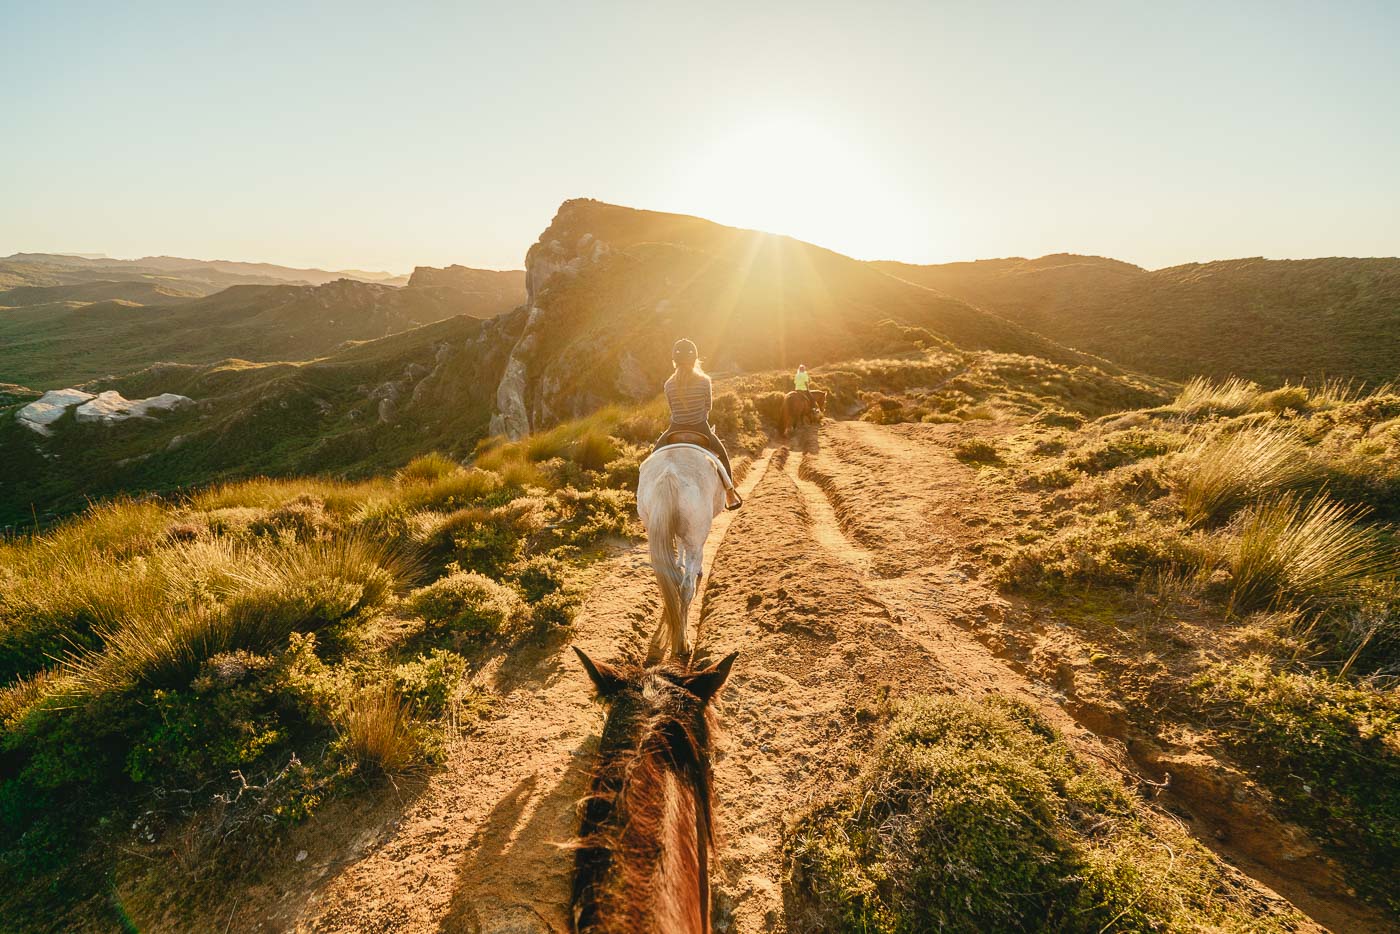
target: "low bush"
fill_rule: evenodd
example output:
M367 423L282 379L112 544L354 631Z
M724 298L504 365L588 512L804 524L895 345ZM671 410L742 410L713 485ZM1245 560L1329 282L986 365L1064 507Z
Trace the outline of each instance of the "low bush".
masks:
M810 808L785 830L783 857L789 887L804 929L911 934L928 931L971 932L1032 929L1100 934L1107 930L1284 930L1297 919L1256 913L1247 886L1184 833L1144 816L1114 780L1078 760L1061 738L1026 705L998 699L978 702L947 698L917 698L903 705L850 787Z
M456 511L446 517L433 537L436 550L470 569L497 576L525 554L533 537L543 531L549 520L548 502L542 497L529 496L498 507L472 507Z
M1349 853L1349 864L1360 867L1356 886L1393 912L1400 912L1400 894L1394 886L1394 867L1400 864L1400 696L1393 690L1376 690L1317 672L1277 671L1266 658L1254 657L1239 663L1216 665L1195 682L1206 716L1226 726L1220 733L1236 754L1253 764L1259 776L1282 801L1290 815Z
M454 632L471 639L482 640L496 636L516 634L528 618L528 609L518 592L483 575L469 571L454 570L446 576L412 594L407 603L412 611L420 615L433 627Z
M1126 587L1136 587L1145 573L1176 569L1191 570L1214 564L1217 557L1208 543L1188 535L1185 528L1164 525L1139 508L1125 507L1091 516L1076 516L1074 521L1047 538L1015 546L1005 563L996 571L995 579L1005 587L1058 589L1065 586L1093 584Z
M955 446L953 454L958 460L971 464L996 464L1002 461L1001 455L996 445L981 439L969 439L961 442Z

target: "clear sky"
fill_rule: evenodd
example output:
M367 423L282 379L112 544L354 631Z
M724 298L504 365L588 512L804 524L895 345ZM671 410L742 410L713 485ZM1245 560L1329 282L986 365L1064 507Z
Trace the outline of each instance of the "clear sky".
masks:
M1212 258L1400 255L1400 3L916 3L608 2L526 3L83 3L0 0L0 256L17 250L179 255L404 272L417 263L515 267L563 199L584 196L790 234L855 256L927 262L1066 251L1111 255L1151 267Z

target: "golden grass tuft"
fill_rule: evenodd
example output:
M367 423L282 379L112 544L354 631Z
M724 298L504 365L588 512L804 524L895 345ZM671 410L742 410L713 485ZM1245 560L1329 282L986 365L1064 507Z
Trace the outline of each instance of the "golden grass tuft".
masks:
M1396 568L1395 547L1385 545L1372 531L1356 524L1363 511L1318 496L1305 503L1294 494L1285 494L1252 509L1244 517L1232 562L1233 588L1229 609L1235 613L1271 608L1289 599L1305 606L1323 598L1336 597L1354 590L1369 580L1393 574Z
M345 753L363 769L392 775L408 771L420 761L421 747L412 729L412 723L407 703L392 683L378 687L368 688L351 697L337 716L337 725Z
M1196 524L1222 520L1233 510L1248 500L1300 482L1308 475L1310 468L1302 443L1290 432L1267 428L1249 428L1226 437L1204 441L1186 453L1177 463L1176 486L1186 518Z
M1252 410L1260 395L1260 389L1256 383L1234 377L1217 382L1205 377L1197 377L1187 382L1172 404L1177 410L1190 415L1211 413L1238 415Z

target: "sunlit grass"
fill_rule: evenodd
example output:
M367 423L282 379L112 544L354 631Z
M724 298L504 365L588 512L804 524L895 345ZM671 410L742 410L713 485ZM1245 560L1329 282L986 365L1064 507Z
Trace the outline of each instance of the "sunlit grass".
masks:
M1227 517L1229 512L1250 499L1301 481L1310 471L1305 451L1296 437L1284 431L1267 428L1249 428L1228 436L1204 441L1183 455L1176 465L1176 483L1185 517L1193 523L1217 521Z
M1305 502L1294 494L1285 494L1251 509L1243 519L1231 568L1233 579L1231 608L1235 613L1268 608L1286 599L1306 605L1319 599L1341 595L1376 577L1392 574L1396 568L1395 549L1383 543L1373 531L1357 524L1362 511L1319 496Z
M416 765L420 757L420 745L413 732L409 709L398 690L391 683L376 687L366 688L350 698L336 719L345 753L363 769L379 771L391 775L401 773Z

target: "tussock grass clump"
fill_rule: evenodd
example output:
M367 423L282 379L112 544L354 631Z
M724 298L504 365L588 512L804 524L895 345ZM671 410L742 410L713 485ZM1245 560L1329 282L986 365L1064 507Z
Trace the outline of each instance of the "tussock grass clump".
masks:
M1250 381L1233 377L1217 382L1205 377L1196 377L1187 382L1172 403L1172 407L1185 414L1193 416L1205 414L1240 415L1253 410L1261 394L1260 386Z
M438 481L456 472L459 468L457 462L439 452L434 451L414 458L396 473L396 480L401 483L417 483Z
M1310 468L1306 453L1297 437L1291 433L1273 428L1247 428L1229 436L1203 441L1183 456L1176 466L1175 485L1180 495L1182 508L1187 520L1197 524L1223 520L1232 511L1248 500L1301 482L1309 476Z
M469 571L458 570L415 592L409 599L410 608L434 626L453 631L469 638L484 639L499 635L512 635L517 633L528 619L528 608L518 592L483 575Z
M1340 596L1379 576L1393 574L1397 566L1394 550L1385 546L1371 530L1356 524L1362 512L1319 496L1306 502L1290 493L1253 508L1242 521L1232 561L1233 587L1230 606L1236 613L1267 608L1286 598L1305 605Z
M351 697L337 717L337 724L344 753L363 770L391 775L406 772L420 761L421 747L413 728L408 706L394 685L387 684L365 689Z
M812 807L784 831L784 859L787 881L805 929L877 932L976 931L1034 929L1100 934L1106 930L1285 930L1292 917L1270 917L1248 889L1189 837L1134 804L1114 779L1078 760L1060 736L1024 704L998 699L981 702L950 698L916 698L902 706L850 789Z

